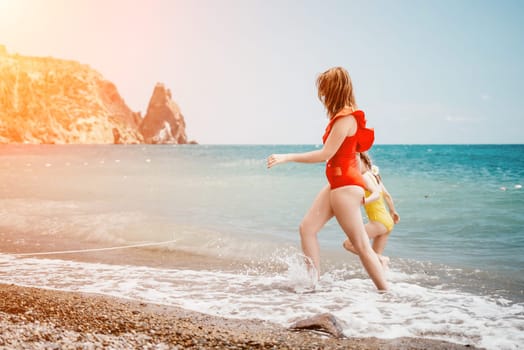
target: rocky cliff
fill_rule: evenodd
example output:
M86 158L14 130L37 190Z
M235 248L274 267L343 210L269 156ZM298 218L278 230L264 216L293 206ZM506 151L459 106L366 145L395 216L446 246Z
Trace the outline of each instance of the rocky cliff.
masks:
M164 85L159 83L155 87L147 109L147 113L140 127L141 134L142 134L146 143L171 143L184 144L188 142L185 130L185 121L177 104L172 100L172 96L170 90L166 89Z
M165 96L161 96L157 91L161 85L157 85L144 120L139 113L132 111L125 103L114 84L104 79L101 74L86 65L75 62L46 57L28 57L17 55L10 55L4 47L0 45L0 143L136 143L187 143L184 120L177 105L172 101L170 92L164 88ZM145 138L140 131L145 131Z

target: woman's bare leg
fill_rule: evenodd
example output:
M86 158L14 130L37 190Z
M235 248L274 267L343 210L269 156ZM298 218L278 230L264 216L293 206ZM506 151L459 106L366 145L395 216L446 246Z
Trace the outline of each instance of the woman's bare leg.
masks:
M332 218L334 214L330 202L330 188L327 184L318 194L313 203L300 224L299 229L303 254L310 258L316 270L319 278L320 272L320 251L317 234L324 225L328 221Z
M363 189L357 186L346 186L330 192L331 206L339 224L350 240L354 248L357 252L362 263L367 272L374 283L379 290L387 290L388 288L381 262L376 254L371 247L363 222L360 207L364 193Z

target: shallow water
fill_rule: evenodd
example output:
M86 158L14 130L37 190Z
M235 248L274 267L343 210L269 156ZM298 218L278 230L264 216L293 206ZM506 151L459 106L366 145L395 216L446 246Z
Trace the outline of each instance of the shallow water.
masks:
M389 337L408 336L431 337L492 348L517 349L524 341L524 216L524 192L519 186L524 180L523 146L375 146L371 152L402 218L390 237L385 253L391 257L391 292L378 295L357 259L341 248L343 236L335 221L328 223L319 236L322 250L322 278L316 286L311 283L299 251L298 224L317 192L325 182L322 165L286 164L270 170L265 169L265 156L275 152L296 152L313 149L317 146L19 146L0 146L0 273L0 282L68 290L95 292L179 306L216 315L241 318L259 318L285 324L296 318L328 310L344 321L346 335ZM171 241L163 246L94 253L45 256L41 258L17 257L13 253L92 248L160 241Z

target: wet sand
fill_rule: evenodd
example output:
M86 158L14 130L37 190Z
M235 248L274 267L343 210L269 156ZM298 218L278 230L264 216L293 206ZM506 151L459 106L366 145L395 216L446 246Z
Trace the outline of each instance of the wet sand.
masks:
M12 231L0 231L0 252L21 257L69 260L73 261L117 265L124 265L145 266L159 268L193 269L195 270L206 269L210 266L226 271L233 270L239 266L245 266L246 262L200 255L175 249L169 244L163 244L142 248L131 248L111 250L103 250L111 247L131 245L123 243L91 241L87 241L79 238L54 235L43 235L38 233L24 232L16 232ZM65 253L38 255L44 252L55 252L76 251L72 253ZM79 250L86 251L81 253L77 252ZM156 242L143 242L147 244Z
M401 338L390 340L382 340L374 338L357 338L333 339L317 333L292 331L275 324L258 320L238 320L216 317L169 306L156 305L99 295L48 290L10 285L0 284L0 349L98 349L102 348L125 349L316 349L475 349L471 346L455 344L427 339L413 338Z

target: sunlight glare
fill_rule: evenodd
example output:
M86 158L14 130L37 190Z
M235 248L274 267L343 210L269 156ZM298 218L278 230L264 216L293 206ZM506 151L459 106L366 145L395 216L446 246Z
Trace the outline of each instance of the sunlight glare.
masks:
M9 12L13 10L13 5L15 4L16 0L0 0L0 18L5 18L6 20L9 16Z
M20 16L23 14L24 10L28 4L27 3L23 3L19 0L0 0L0 31L9 30L17 31L12 26L19 26ZM6 39L3 34L0 40L0 44L7 45Z
M13 1L14 0L0 0L0 11L1 11L5 10L9 8Z

